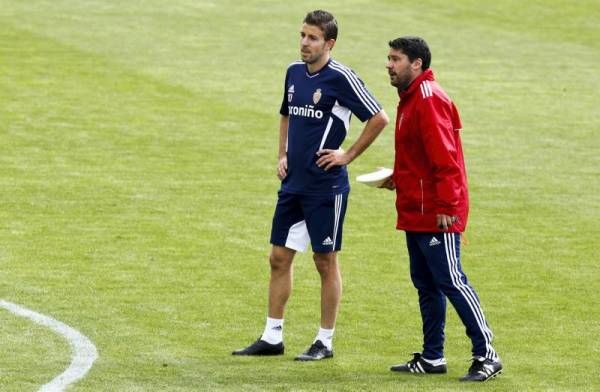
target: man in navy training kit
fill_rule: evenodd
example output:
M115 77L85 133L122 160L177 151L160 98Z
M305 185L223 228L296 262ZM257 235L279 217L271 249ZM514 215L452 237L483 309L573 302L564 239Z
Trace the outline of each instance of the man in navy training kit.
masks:
M461 123L457 109L448 96L437 83L430 67L431 55L426 41L417 37L402 37L389 42L387 69L391 84L397 88L400 97L395 128L395 160L393 177L381 186L396 191L397 229L405 231L410 263L411 279L418 292L424 338L423 353L414 353L413 359L404 364L392 366L391 371L417 373L447 373L447 367L443 349L447 297L455 308L472 342L473 362L462 381L485 381L501 373L502 364L492 345L493 336L484 316L477 294L469 283L460 263L460 240L467 223L468 209L468 197L466 173L460 137Z
M284 310L292 288L292 263L296 251L305 251L310 241L314 253L313 259L321 280L321 312L320 329L308 350L294 359L304 361L333 357L332 340L342 289L342 284L337 255L342 243L342 230L349 192L349 184L346 166L362 153L376 138L389 121L385 112L352 70L330 58L330 53L337 40L337 22L329 12L318 10L306 14L300 33L300 52L302 61L297 61L289 65L285 79L280 124L278 176L282 182L272 223L270 264L271 272L269 288L268 315L264 332L258 340L246 348L234 351L232 355L280 355L284 353L283 336ZM346 151L340 149L348 131L352 113L366 124L355 143Z

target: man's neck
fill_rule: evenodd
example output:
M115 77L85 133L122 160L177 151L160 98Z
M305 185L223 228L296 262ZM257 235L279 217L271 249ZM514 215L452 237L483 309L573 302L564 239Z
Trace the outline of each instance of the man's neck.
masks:
M415 74L411 81L402 89L398 88L399 93L403 92L409 89L413 82L423 74L423 71L419 71L419 72Z
M330 58L330 54L326 54L328 55L325 55L317 62L310 64L307 63L307 66L309 73L313 74L319 71L326 65Z

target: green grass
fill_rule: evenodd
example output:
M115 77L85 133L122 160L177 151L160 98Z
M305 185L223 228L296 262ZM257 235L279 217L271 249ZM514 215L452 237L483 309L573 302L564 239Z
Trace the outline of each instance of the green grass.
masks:
M341 260L345 287L335 338L336 359L323 363L297 364L292 356L304 350L318 329L319 281L309 254L296 259L294 291L286 313L286 356L267 359L231 357L229 352L254 340L262 330L266 312L268 236L278 185L275 173L279 105L285 67L298 56L298 30L305 11L326 5L313 2L155 1L0 1L0 298L51 316L81 331L95 343L100 355L87 377L69 389L74 391L311 390L477 390L483 386L458 384L457 378L467 369L470 347L459 319L449 307L446 352L450 368L448 376L425 378L391 374L387 368L420 348L420 322L416 294L409 279L403 235L394 230L393 194L353 184L347 216ZM398 97L388 83L384 67L388 40L406 34L424 35L433 50L433 70L461 110L471 192L471 217L462 264L482 300L506 373L484 387L489 391L600 390L595 358L600 354L600 272L597 222L600 217L599 101L600 7L597 1L427 1L415 3L352 1L329 1L326 6L339 18L340 34L333 57L353 67L393 117ZM48 330L0 309L0 390L7 391L35 390L61 372L70 362L69 344ZM393 126L388 127L374 145L350 167L352 177L393 161ZM349 142L360 132L360 123L354 119Z

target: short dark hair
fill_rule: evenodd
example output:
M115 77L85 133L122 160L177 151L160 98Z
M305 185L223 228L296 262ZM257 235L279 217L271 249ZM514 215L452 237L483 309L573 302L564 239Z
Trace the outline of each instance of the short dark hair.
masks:
M431 53L426 41L422 38L414 36L405 36L389 41L389 46L394 49L402 51L409 59L412 62L419 58L422 60L422 64L421 69L424 71L430 67L431 59Z
M337 22L334 16L330 13L326 11L322 10L315 10L308 13L304 18L303 23L316 26L320 28L324 33L324 38L326 41L330 39L337 39L338 29Z

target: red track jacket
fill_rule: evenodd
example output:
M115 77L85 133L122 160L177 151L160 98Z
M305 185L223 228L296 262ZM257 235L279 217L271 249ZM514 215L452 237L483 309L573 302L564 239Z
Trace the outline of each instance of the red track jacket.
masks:
M397 229L406 231L427 232L438 232L443 231L436 226L436 214L442 214L459 217L457 221L448 231L453 232L464 232L467 223L468 211L468 195L465 165L459 132L462 126L457 109L451 100L434 79L433 72L429 68L413 81L407 90L400 93L400 101L397 111L395 135L395 160L393 178L396 188Z

